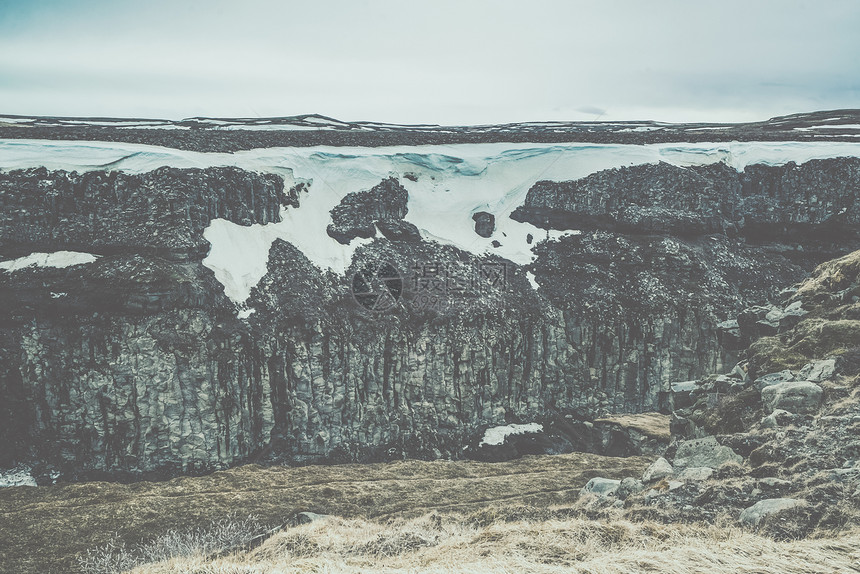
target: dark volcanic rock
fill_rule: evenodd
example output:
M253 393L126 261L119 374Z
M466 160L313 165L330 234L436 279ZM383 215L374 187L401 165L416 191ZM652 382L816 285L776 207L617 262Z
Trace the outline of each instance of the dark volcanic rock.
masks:
M524 206L516 210L512 217L520 221L527 221L544 228L565 229L602 229L626 232L634 231L640 233L663 232L682 234L701 234L721 232L739 219L735 204L727 198L739 197L741 188L737 171L723 164L686 168L660 163L601 171L580 180L561 182L540 181L529 190Z
M493 233L495 229L495 215L482 211L473 214L472 217L475 223L475 232L482 237L489 238Z
M377 227L382 235L392 241L420 241L421 237L420 232L416 226L410 222L398 220L392 221L378 221Z
M210 246L201 235L213 218L224 218L243 225L280 221L280 205L298 205L295 192L285 193L283 180L279 176L255 174L231 167L200 169L180 169L164 167L148 173L133 175L117 172L90 172L82 174L48 170L41 168L0 173L0 254L8 256L36 251L74 250L98 253L150 253L177 260L203 259Z
M379 222L392 222L402 220L407 212L408 191L395 179L390 177L367 191L353 192L344 197L341 201L331 212L332 222L327 229L328 234L342 244L348 244L351 240L359 237L364 238L374 237L376 233L375 224Z
M600 433L564 418L582 421L612 413L669 412L672 382L693 380L735 366L744 333L725 321L798 281L821 253L849 245L816 247L816 236L792 236L803 252L777 243L796 221L823 229L834 221L825 214L854 208L833 198L851 189L822 175L787 183L806 166L784 169L777 185L757 174L754 185L722 165L691 170L650 165L643 175L634 169L595 174L574 198L558 191L568 184L536 185L521 213L532 216L545 206L564 214L588 212L598 228L556 241L537 241L534 263L522 267L493 255L481 257L422 239L414 226L404 221L408 192L392 178L369 190L348 195L332 212L331 234L343 242L380 231L385 236L358 249L345 277L320 270L293 245L275 240L269 253L268 270L247 301L249 315L241 321L214 276L197 261L207 245L201 234L210 217L227 217L244 224L274 220L281 204L296 202L298 186L285 195L279 179L232 170L163 170L139 176L101 173L52 177L34 170L3 175L6 186L3 238L19 237L14 249L23 253L80 246L104 255L94 263L62 269L27 269L0 276L0 462L31 461L59 469L68 477L204 470L248 460L297 462L459 457L479 429L515 421L544 423L552 437L517 439L515 453L580 448L630 455L638 447L613 430ZM384 311L365 309L350 291L354 274L382 263L397 269L401 282L392 305ZM748 243L742 197L756 197L756 184L785 197L755 206L765 210L760 223L786 220L790 226ZM25 195L44 211L23 209ZM525 272L531 272L540 288L533 289ZM728 349L719 344L731 334L735 338ZM853 291L839 299L849 305Z
M598 229L628 233L668 233L685 236L720 233L732 236L739 234L753 241L803 242L809 245L844 243L857 244L860 219L860 160L853 157L811 161L799 166L793 163L777 167L750 165L741 174L723 163L683 168L664 163L642 165L602 171L579 180L563 182L540 181L530 189L524 204L512 214L512 218L550 229Z

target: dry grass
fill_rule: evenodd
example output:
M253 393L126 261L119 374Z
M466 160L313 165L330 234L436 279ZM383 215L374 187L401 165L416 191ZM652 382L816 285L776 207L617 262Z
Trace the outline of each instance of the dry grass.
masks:
M655 439L659 441L668 443L671 439L670 430L670 424L671 416L652 412L653 413L613 415L598 419L594 422L606 422L618 424L623 428L634 430L645 436Z
M76 557L112 542L132 547L158 538L170 531L193 531L230 515L253 515L264 525L282 524L297 512L306 511L356 518L418 517L434 511L440 513L469 512L508 505L567 505L577 500L579 490L593 476L616 478L639 476L650 461L644 457L616 458L577 453L568 455L530 456L506 463L483 463L471 461L411 461L365 465L312 466L297 468L246 466L197 478L185 477L161 483L144 482L127 485L97 482L37 488L17 487L0 489L0 571L21 574L66 573L81 572Z
M729 526L664 525L621 521L594 521L578 519L502 522L477 527L470 521L430 514L417 519L385 522L331 517L282 532L253 551L211 561L199 558L176 560L137 568L133 574L284 574L301 572L354 574L371 572L400 573L558 573L620 574L624 573L709 574L806 574L860 572L860 533L852 532L836 538L780 542Z

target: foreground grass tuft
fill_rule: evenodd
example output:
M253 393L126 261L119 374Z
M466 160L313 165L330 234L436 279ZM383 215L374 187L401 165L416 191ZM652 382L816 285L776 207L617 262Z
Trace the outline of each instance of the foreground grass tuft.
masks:
M229 517L214 522L207 526L185 531L171 530L149 542L130 547L115 534L107 544L98 548L89 550L77 559L80 570L85 574L120 574L142 564L164 562L175 558L206 557L248 544L266 530L254 516L241 519Z
M860 533L854 531L835 538L779 542L732 526L672 525L627 522L622 520L602 521L575 519L499 522L481 526L450 516L429 515L420 518L385 522L330 517L281 532L255 550L213 560L198 557L174 559L162 563L139 566L132 574L289 574L303 572L357 574L361 572L410 573L509 573L514 572L615 574L644 572L674 574L710 573L803 574L860 572Z

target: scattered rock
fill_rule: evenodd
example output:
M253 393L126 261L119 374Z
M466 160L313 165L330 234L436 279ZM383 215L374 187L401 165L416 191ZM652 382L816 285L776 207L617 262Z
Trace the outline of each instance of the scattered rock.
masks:
M621 484L621 480L616 480L599 477L594 477L580 490L580 495L584 495L591 494L603 498L614 496L618 490Z
M751 526L757 526L764 517L786 510L791 509L806 504L806 501L787 498L777 498L775 499L768 499L760 501L742 511L739 518L742 523Z
M817 411L821 403L823 392L820 386L810 381L793 381L773 384L762 389L762 402L766 412L770 413L778 409L782 409L797 414L811 414Z
M495 216L487 212L481 211L473 214L472 217L475 223L475 231L480 237L488 238L492 235L495 229Z
M793 381L795 380L795 376L793 372L789 370L785 370L768 374L757 378L754 382L755 387L759 390L761 390L768 386L779 383Z
M673 466L664 458L660 457L644 472L642 479L643 483L649 483L654 482L674 474Z
M328 517L327 515L319 514L313 512L305 511L297 514L295 520L297 524L307 524L316 521L324 519Z
M728 462L743 463L743 458L728 447L720 445L713 436L703 438L684 441L679 444L675 455L674 464L675 468L707 467L715 469Z
M815 382L820 382L832 378L836 371L836 358L829 358L822 360L815 360L805 365L799 372L799 379Z
M645 489L643 482L632 477L627 477L622 480L616 492L616 495L619 499L624 500L632 494L636 494L643 491Z
M760 423L763 428L776 428L790 424L794 417L794 415L785 410L780 409L776 409L769 415L763 418Z
M777 331L781 333L790 329L797 325L800 321L808 312L801 307L802 301L795 301L783 309L774 309L765 315L765 319L768 323L777 325Z

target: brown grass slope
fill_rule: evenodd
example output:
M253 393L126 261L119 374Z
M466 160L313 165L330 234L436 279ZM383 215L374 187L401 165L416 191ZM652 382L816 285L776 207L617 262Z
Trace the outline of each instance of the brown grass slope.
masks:
M35 488L23 487L0 489L0 572L7 574L65 573L77 571L76 557L111 540L113 533L130 545L158 537L170 530L188 530L205 526L227 516L256 516L261 523L279 525L301 510L350 518L416 517L432 512L468 512L483 508L507 505L552 505L576 501L579 489L593 476L619 477L642 472L649 461L643 458L614 458L585 454L551 456L531 456L507 463L416 461L366 465L312 466L297 468L246 466L198 478L179 478L163 483L144 482L126 485L99 482Z

